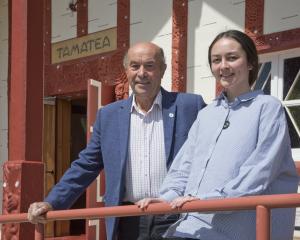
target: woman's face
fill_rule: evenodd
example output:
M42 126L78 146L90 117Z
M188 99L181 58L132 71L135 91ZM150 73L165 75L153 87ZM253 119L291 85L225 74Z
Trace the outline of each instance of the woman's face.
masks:
M252 67L248 64L246 52L242 49L241 45L235 40L231 38L221 38L214 44L211 50L211 69L213 74L217 81L220 81L220 83L227 93L230 96L234 98L238 96L243 93L248 92L250 89L248 78L249 80L249 71Z

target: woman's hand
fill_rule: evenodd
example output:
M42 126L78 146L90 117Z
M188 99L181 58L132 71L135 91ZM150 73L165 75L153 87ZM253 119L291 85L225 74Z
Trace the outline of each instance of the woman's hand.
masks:
M179 208L180 208L187 202L193 201L195 200L199 200L199 198L192 196L186 195L188 196L185 196L179 197L175 199L170 202L170 205L172 209Z
M165 202L165 200L158 198L145 198L141 200L140 200L134 204L138 205L137 206L143 210L147 208L150 205L148 204L155 203L160 203Z

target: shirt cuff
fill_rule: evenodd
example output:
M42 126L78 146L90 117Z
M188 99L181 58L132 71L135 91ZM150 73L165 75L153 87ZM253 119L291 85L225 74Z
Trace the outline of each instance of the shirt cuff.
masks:
M165 201L169 202L178 197L180 196L175 192L176 191L170 190L164 193L165 194L160 195L160 198L164 199Z
M226 198L226 195L224 193L217 190L216 191L203 194L199 194L201 195L199 196L201 200L217 199L221 199Z
M43 201L48 203L52 206L53 210L63 210L68 208L64 206L61 205L63 204L59 204L59 201L56 201L58 200L50 196L47 196Z

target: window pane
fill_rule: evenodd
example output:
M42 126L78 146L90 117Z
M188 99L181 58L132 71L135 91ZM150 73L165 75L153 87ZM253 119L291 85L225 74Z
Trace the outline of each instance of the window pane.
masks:
M299 74L300 66L300 57L296 57L294 58L285 59L284 62L284 77L283 75L284 81L284 90L283 88L284 94L284 99L287 100L293 100L300 99L300 82L299 78L300 78Z
M254 90L258 90L260 89L264 91L264 93L270 95L270 90L271 72L271 62L265 62L267 63L263 63L259 64L259 68L258 77L255 83Z
M286 117L288 125L292 148L300 148L300 138L299 134L300 120L300 106L293 106L291 107L287 107L285 108L286 112Z

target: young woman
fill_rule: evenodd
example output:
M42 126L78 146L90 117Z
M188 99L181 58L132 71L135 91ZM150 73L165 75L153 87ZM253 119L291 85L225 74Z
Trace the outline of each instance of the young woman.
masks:
M264 95L262 91L252 91L251 86L256 80L258 69L258 58L256 48L251 38L239 31L229 30L218 35L209 47L208 58L212 73L216 79L223 86L223 92L209 105L199 112L197 119L191 129L187 140L176 157L161 188L160 198L150 198L142 200L136 203L142 208L147 207L149 203L167 201L174 207L180 207L186 202L198 199L205 199L228 198L255 195L261 195L291 193L297 192L298 178L291 152L290 141L284 111L280 101L271 96ZM255 211L232 211L234 212L202 213L184 213L179 221L170 227L164 236L169 237L174 236L189 239L214 240L255 240ZM292 239L295 216L295 209L272 209L271 239L286 240Z

